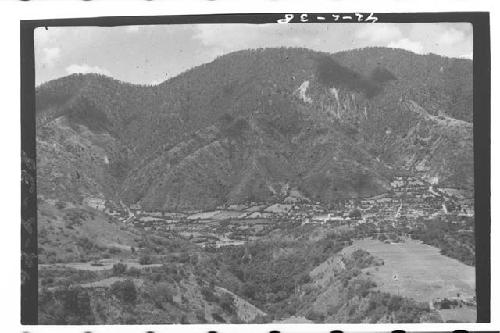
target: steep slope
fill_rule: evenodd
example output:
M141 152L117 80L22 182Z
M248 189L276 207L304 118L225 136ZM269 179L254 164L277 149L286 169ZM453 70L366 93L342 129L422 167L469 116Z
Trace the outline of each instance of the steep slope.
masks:
M129 253L131 247L137 246L135 241L136 235L125 229L115 220L103 213L82 205L75 206L61 201L55 203L48 200L48 202L39 202L37 226L38 230L38 264L45 264L57 262L85 262L102 256L105 252L114 254L122 252Z
M399 49L389 49L378 47L372 47L341 52L334 54L333 58L344 65L364 75L374 75L373 70L378 67L388 68L397 80L397 84L385 92L386 96L393 96L397 98L412 99L433 115L437 115L440 110L457 119L472 122L473 92L473 69L471 60L464 59L443 57L435 54L421 55Z
M124 184L124 197L131 201L139 200L144 207L168 209L211 208L226 202L232 203L250 201L274 201L287 195L281 190L285 187L296 187L302 189L309 197L326 201L337 198L355 197L387 191L390 171L383 163L376 161L354 141L345 135L338 129L326 128L316 133L307 133L312 128L318 128L318 124L298 114L297 135L290 136L285 130L276 127L276 121L271 120L272 114L258 113L248 119L240 118L221 128L212 126L195 133L190 140L184 141L164 154L161 154L146 167L139 168ZM286 122L280 121L279 125L283 126Z
M422 172L425 177L456 187L472 187L472 104L472 65L470 61L445 58L434 55L418 55L400 50L372 48L344 52L332 55L301 49L280 48L237 51L197 67L154 87L132 85L98 75L75 75L49 82L37 88L38 153L39 165L38 175L41 193L55 198L66 197L78 202L82 197L95 196L128 203L139 202L148 208L172 210L210 208L226 202L279 200L283 188L296 187L311 198L327 202L336 198L369 196L386 191L393 173L408 170Z
M428 181L432 183L438 183L444 186L473 190L474 177L473 138L473 129L471 123L449 117L444 114L433 116L415 102L411 100L402 104L400 108L417 115L415 125L401 138L395 139L395 150L403 159L405 168L418 172L423 172Z

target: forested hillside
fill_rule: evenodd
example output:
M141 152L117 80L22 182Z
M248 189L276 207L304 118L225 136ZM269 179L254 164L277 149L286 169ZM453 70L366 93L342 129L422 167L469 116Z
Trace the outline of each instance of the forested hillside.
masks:
M156 86L137 86L96 74L73 75L49 82L37 88L37 148L39 193L49 198L68 198L78 204L86 197L95 196L127 203L141 203L145 208L172 210L212 208L223 203L277 200L283 188L297 187L310 198L327 203L333 199L364 197L386 192L393 173L416 170L429 179L436 179L445 186L472 189L472 62L385 48L370 48L329 54L303 49L276 48L239 51L222 56L210 63L196 67Z

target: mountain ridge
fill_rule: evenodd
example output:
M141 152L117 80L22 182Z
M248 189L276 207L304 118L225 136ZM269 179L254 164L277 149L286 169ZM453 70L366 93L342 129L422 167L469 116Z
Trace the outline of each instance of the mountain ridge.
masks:
M46 195L64 197L77 201L86 196L97 196L118 202L139 203L150 209L209 209L226 202L273 201L283 186L297 188L313 199L326 202L341 198L369 196L387 191L392 175L400 170L417 170L430 180L437 178L453 187L471 188L472 184L472 62L390 49L372 48L328 54L304 49L274 48L233 52L184 72L156 86L133 85L100 75L72 75L37 86L37 142L40 189ZM86 167L78 178L73 170ZM462 156L470 157L470 161L460 162Z

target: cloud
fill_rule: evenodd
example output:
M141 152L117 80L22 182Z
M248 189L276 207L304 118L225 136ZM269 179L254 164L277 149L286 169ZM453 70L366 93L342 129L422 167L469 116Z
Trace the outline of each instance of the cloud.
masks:
M225 52L251 48L288 46L291 47L301 47L314 45L320 43L322 38L327 39L332 35L327 29L327 25L309 25L302 27L298 27L291 24L286 25L266 24L261 25L239 24L226 25L222 24L201 24L194 26L193 39L208 47L213 47L220 51Z
M219 49L223 52L232 51L244 48L249 48L263 39L262 30L259 26L239 25L241 24L229 26L219 25L203 24L195 26L195 32L192 38L199 40L203 45Z
M239 50L262 47L296 46L303 45L302 38L294 34L290 34L291 25L260 25L238 24L230 25L208 24L195 25L192 37L194 41L204 46L203 51L205 57L209 59L213 59L220 55Z
M458 58L469 59L471 59L472 61L473 57L473 52L469 52L471 53L464 54L459 56Z
M85 64L72 64L65 69L68 74L79 73L85 74L86 73L96 73L111 76L111 72L106 69L96 66L92 66Z
M194 66L212 61L215 57L238 50L264 47L301 47L331 53L370 46L382 47L386 46L402 48L421 53L434 53L451 57L469 54L472 50L472 26L468 23L379 23L373 24L320 23L316 24L214 24L131 26L109 27L52 27L35 29L35 41L36 75L38 82L52 79L68 72L97 72L109 74L109 70L121 80L144 83L148 83L155 79L158 72L169 71L169 76L175 75ZM144 58L149 59L149 63L143 62Z
M444 31L440 34L436 40L436 42L440 44L451 45L462 42L464 40L465 36L464 32L454 28L451 28Z
M44 65L48 67L53 67L56 61L60 58L61 54L61 51L59 47L47 47L42 49L42 60L41 58L42 65Z
M384 42L393 41L401 38L402 36L401 30L396 26L392 24L378 24L374 25L370 24L362 25L362 28L356 32L355 36L360 39L362 39L371 42Z
M413 41L406 38L404 38L394 42L392 42L387 45L387 47L392 48L398 48L403 49L414 52L419 54L423 53L424 48L422 44L419 42Z

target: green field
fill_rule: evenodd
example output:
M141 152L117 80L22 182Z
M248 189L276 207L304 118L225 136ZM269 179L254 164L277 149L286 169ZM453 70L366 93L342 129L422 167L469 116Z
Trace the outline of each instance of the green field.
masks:
M401 243L386 244L377 240L366 239L356 241L344 251L352 251L357 248L361 248L369 252L373 255L384 260L384 266L371 267L365 270L377 284L378 288L383 291L411 298L424 302L428 302L436 298L456 297L458 292L463 297L470 297L475 296L475 268L440 254L437 248L423 244L418 241L411 240Z

